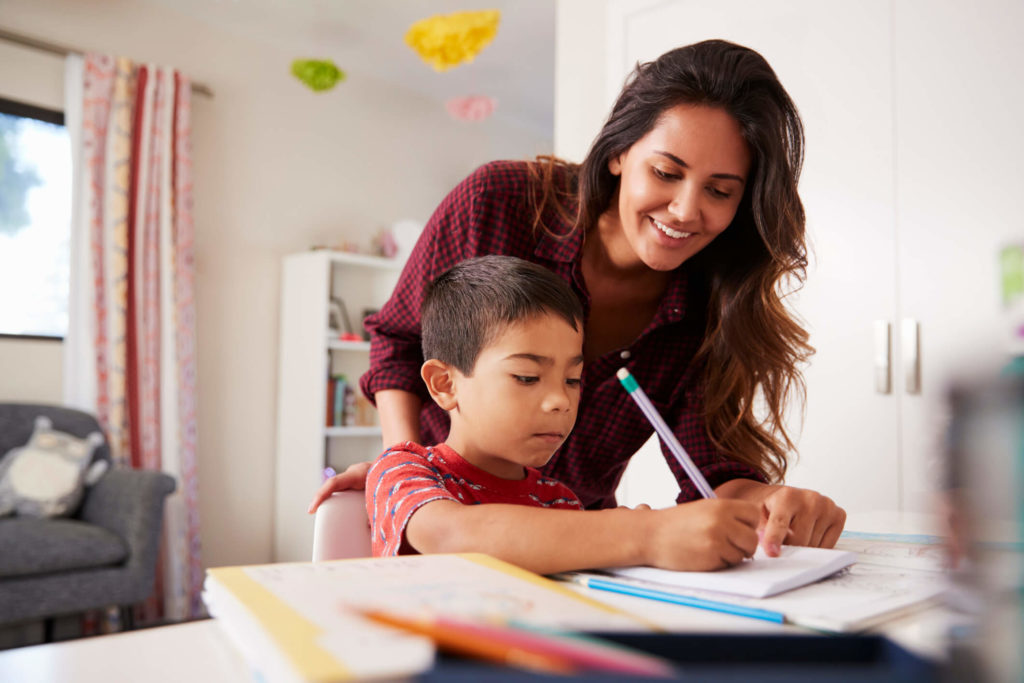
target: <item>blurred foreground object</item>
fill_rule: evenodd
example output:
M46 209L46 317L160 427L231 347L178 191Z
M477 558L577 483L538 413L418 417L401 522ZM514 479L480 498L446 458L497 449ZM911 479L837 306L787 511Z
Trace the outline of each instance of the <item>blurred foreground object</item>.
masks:
M951 419L948 437L948 474L947 487L951 548L958 563L956 608L968 614L968 621L951 633L952 654L958 673L969 674L972 680L1019 681L1024 673L1024 551L1024 376L1018 358L1001 376L955 382L948 393Z

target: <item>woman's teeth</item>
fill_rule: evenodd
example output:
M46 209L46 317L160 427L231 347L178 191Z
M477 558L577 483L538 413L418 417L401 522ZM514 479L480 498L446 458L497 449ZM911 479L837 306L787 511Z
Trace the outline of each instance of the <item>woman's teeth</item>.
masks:
M651 220L655 227L670 237L676 239L680 239L691 236L694 233L690 233L673 230L664 224L655 219L651 218Z

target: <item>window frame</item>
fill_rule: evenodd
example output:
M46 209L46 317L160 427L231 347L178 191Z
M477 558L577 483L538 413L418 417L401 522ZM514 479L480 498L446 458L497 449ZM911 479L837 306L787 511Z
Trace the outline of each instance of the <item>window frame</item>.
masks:
M0 95L0 114L5 114L29 118L66 127L64 112L5 98ZM0 340L52 341L57 342L63 342L66 336L19 334L13 334L0 332Z

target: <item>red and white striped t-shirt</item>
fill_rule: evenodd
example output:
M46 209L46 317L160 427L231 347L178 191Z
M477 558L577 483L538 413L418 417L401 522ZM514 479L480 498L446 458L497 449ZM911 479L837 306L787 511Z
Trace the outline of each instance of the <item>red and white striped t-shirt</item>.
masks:
M435 500L451 500L464 504L501 503L565 509L583 509L579 500L571 490L556 480L544 476L538 470L526 467L526 477L521 480L508 480L497 477L468 462L444 443L428 448L409 441L392 447L376 459L366 479L367 509L371 524L372 552L374 556L389 556L401 554L414 554L415 550L404 541L404 533L410 517L420 506Z

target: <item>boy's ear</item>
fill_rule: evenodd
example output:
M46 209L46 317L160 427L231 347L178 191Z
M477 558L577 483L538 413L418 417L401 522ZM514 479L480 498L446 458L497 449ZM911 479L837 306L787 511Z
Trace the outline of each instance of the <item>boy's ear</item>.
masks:
M430 359L425 362L421 368L421 375L434 401L445 411L453 411L457 405L454 377L453 378L454 369L437 359Z

